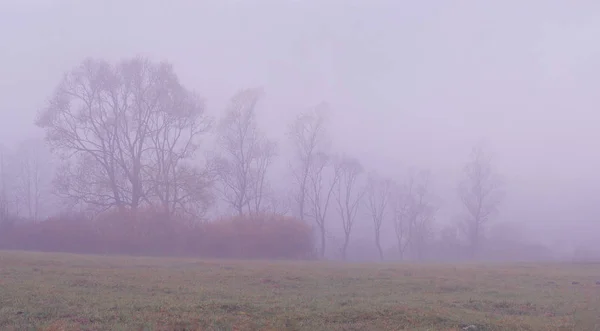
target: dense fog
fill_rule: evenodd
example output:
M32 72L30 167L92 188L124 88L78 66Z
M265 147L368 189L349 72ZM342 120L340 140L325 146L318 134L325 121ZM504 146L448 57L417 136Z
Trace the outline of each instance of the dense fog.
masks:
M178 156L185 161L177 165L182 185L194 185L193 200L170 200L166 183L157 184L161 173L169 174L157 153L145 164L157 171L136 185L127 169L136 167L123 160L121 175L130 187L121 189L128 194L138 189L139 205L169 206L199 223L238 214L267 212L301 219L313 228L317 252L321 250L321 223L325 224L325 257L353 260L379 260L375 230L382 197L388 200L381 218L381 248L385 259L441 260L475 256L471 250L489 248L481 259L587 259L599 257L600 176L598 75L599 65L600 2L584 1L575 6L565 1L494 2L320 1L125 1L9 0L0 2L0 141L2 145L2 212L22 222L39 221L75 210L96 216L107 209L121 208L115 196L104 196L89 179L104 171L89 153L67 142L69 125L56 119L85 78L104 77L101 83L88 81L124 103L136 70L147 69L149 86L168 86L157 105L195 115L195 123L157 118L152 134L167 126L188 134L196 129L195 146ZM319 144L310 167L309 183L323 185L319 194L307 192L305 212L298 203L304 146L298 132L318 132ZM250 162L253 200L236 197L240 174L232 172L243 148L259 155ZM255 144L237 149L236 136L245 124ZM450 243L465 250L447 257L440 253L449 249ZM398 241L400 233L413 239L399 243L408 247L404 255ZM119 88L107 77L113 74L121 79ZM85 104L83 99L69 103L75 109ZM327 211L321 210L327 195L331 195ZM123 206L136 209L138 204L128 201ZM65 170L68 162L81 168ZM483 205L476 200L485 196Z

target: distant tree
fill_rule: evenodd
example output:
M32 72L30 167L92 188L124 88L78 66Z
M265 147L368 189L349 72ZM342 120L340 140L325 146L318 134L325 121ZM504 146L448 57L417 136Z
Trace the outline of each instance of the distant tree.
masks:
M293 201L294 197L290 194L291 192L285 189L279 189L275 190L272 190L270 194L266 196L266 203L264 208L266 212L267 212L284 216L291 216L293 209Z
M307 210L306 216L314 220L320 232L321 241L320 248L320 253L322 259L325 255L326 241L328 234L326 230L326 219L331 200L337 184L340 179L340 167L333 166L331 157L323 153L318 153L312 156L311 166L307 173L307 189L304 196Z
M365 189L361 181L361 177L364 172L363 167L357 159L347 157L343 157L335 163L336 173L339 175L334 193L337 203L338 211L342 222L344 233L344 243L342 249L342 257L345 261L351 234L360 204L365 193Z
M400 260L404 259L407 248L410 243L412 229L411 214L411 207L413 184L410 180L406 185L402 185L395 182L393 184L392 202L394 231L396 238L398 251Z
M0 221L1 223L5 222L8 218L10 213L9 205L8 192L8 182L7 180L8 176L6 164L6 152L4 147L0 145Z
M327 109L327 105L323 103L315 107L309 111L298 116L292 123L289 128L288 135L293 145L294 155L294 160L292 166L292 170L294 182L297 186L294 191L294 200L297 207L297 213L299 218L304 221L307 216L308 192L314 190L314 184L310 180L320 177L319 172L323 171L324 163L324 158L323 153L326 153L329 141L326 133L325 124L325 113ZM315 170L318 173L310 173Z
M213 199L211 189L215 180L214 169L210 165L200 166L197 156L202 138L209 130L213 120L205 115L202 103L192 93L185 90L174 81L175 90L185 95L169 97L165 102L164 108L149 117L148 122L151 129L147 145L147 160L141 166L144 171L142 180L148 183L146 194L146 199L152 206L160 206L168 216L176 214L183 216L200 217L205 214Z
M459 229L457 225L455 224L448 224L440 229L439 233L440 237L440 242L444 244L445 245L450 246L454 248L460 244L459 235Z
M428 242L432 235L432 224L435 218L436 209L430 187L430 174L426 171L421 171L417 173L411 171L406 182L402 185L394 185L393 205L394 207L394 226L400 258L403 259L407 250L409 247L417 259L422 259Z
M239 215L246 213L256 213L264 211L269 198L270 188L267 177L268 171L276 155L276 144L267 138L263 132L259 130L256 118L255 108L257 103L262 95L262 89L246 89L239 92L233 97L224 117L221 122L219 128L218 142L222 153L215 161L220 182L219 189L223 200Z
M414 195L413 202L412 224L411 243L411 250L414 254L417 260L422 260L425 256L426 250L433 236L433 225L437 210L434 197L431 190L431 174L427 171L422 171L417 176L417 181L413 191Z
M211 121L205 114L204 105L201 99L181 85L171 65L167 63L153 63L143 58L133 58L114 64L101 60L88 59L65 75L48 104L39 114L36 124L45 130L46 140L63 161L58 171L55 184L60 195L74 202L91 206L98 210L127 208L136 209L142 205L158 205L171 213L185 205L204 204L208 188L208 180L200 179L206 173L195 166L193 161L200 143L200 138L210 129Z
M391 197L392 189L392 181L387 179L382 179L372 174L369 176L368 181L366 195L366 205L374 225L375 235L375 243L379 253L380 260L384 260L383 250L382 250L380 237L382 224L388 210L388 205Z
M463 177L459 184L459 195L467 214L464 224L464 231L469 241L470 247L470 253L472 258L476 256L480 249L481 239L484 233L485 226L497 211L503 195L500 179L493 169L490 156L486 154L483 146L479 145L472 149L471 156L463 170Z
M0 233L9 230L17 222L22 220L21 213L23 208L21 203L18 184L20 168L15 157L15 150L7 148L4 146L0 145Z
M43 140L31 139L20 143L13 156L15 164L17 168L15 179L15 193L19 202L23 207L24 211L23 215L32 220L38 220L43 209L43 205L49 203L51 199L50 189L53 172L53 163L49 152L44 144Z
M23 170L18 157L17 159L18 149L11 149L0 145L0 215L7 217L15 218L23 215L24 204L22 200L23 196L21 195L19 184L20 174Z

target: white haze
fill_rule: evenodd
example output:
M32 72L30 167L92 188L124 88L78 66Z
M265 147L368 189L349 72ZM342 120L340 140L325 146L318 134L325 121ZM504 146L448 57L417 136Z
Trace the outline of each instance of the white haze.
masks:
M548 244L592 245L599 232L600 134L600 43L600 2L594 1L375 1L249 1L5 0L0 3L0 141L8 146L41 133L33 124L36 112L43 106L63 74L89 56L114 60L138 55L171 62L184 84L203 95L211 112L217 115L228 99L239 88L262 86L267 94L261 105L261 123L271 137L280 139L280 149L285 149L284 133L288 122L299 112L324 100L332 106L329 130L336 148L360 158L366 167L388 175L403 175L411 165L433 171L436 190L443 202L438 219L440 223L453 221L459 209L456 193L457 178L473 144L484 140L494 153L494 165L506 181L506 198L495 223L510 222L526 230L530 237ZM368 222L356 231L370 231ZM371 232L354 235L372 237Z

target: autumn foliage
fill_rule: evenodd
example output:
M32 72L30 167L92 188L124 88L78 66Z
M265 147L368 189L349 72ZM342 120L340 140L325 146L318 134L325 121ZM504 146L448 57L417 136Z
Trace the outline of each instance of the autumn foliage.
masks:
M147 209L135 211L106 212L91 221L79 215L62 215L39 222L15 222L3 227L0 233L0 249L12 249L97 254L115 254L165 256L180 256L221 258L284 259L307 259L312 257L313 249L313 234L309 225L295 218L274 214L265 213L248 216L239 216L200 223L172 216L153 210Z

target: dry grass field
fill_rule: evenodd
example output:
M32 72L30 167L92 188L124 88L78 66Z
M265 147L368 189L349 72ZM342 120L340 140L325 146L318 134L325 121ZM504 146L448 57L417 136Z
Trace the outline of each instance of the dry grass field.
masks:
M600 269L600 265L586 264L505 264L418 265L393 263L377 264L348 264L324 262L223 261L168 258L115 257L19 252L0 252L0 330L315 330L460 330L464 328L475 330L600 330Z

